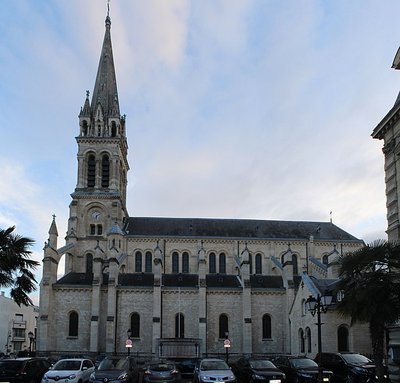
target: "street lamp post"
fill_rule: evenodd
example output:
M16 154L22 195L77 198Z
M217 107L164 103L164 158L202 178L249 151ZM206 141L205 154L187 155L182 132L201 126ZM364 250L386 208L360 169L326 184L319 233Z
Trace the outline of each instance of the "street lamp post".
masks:
M325 291L325 295L321 296L319 293L316 298L310 294L309 298L305 302L309 311L310 311L313 317L317 314L317 324L316 322L317 327L318 345L318 382L321 383L323 382L321 363L322 344L321 333L321 327L323 323L321 321L321 312L326 313L332 301L332 296L327 294Z
M29 353L31 356L32 350L32 344L34 339L34 335L31 331L28 333L29 343Z
M127 338L125 347L127 348L127 354L129 358L130 355L130 350L132 347L132 343L131 336L132 334L131 329L128 329L127 332Z

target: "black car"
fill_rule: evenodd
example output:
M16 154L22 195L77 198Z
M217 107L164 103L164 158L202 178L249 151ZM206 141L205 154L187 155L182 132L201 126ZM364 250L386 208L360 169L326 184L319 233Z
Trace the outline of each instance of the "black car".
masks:
M94 383L101 383L111 381L114 383L138 383L139 379L139 370L136 363L135 359L132 357L128 357L106 356L100 363L98 367L90 376L89 382Z
M232 371L233 371L239 383L281 383L285 382L285 374L274 365L270 360L264 359L257 359L242 357L235 362L231 364Z
M8 358L0 360L0 382L19 383L40 383L43 376L49 369L51 367L51 363L45 358L33 357L28 357L24 358L18 358L14 359Z
M355 382L362 383L375 380L375 372L376 366L370 359L358 353L352 353L348 352L344 353L325 353L317 354L315 361L325 368L327 368L332 371L334 375L332 381L339 382L351 383Z
M195 367L199 359L195 358L187 358L185 359L180 359L175 361L175 364L181 373L182 378L187 379L193 379Z
M286 381L289 383L316 383L320 380L318 378L319 372L319 368L317 364L313 360L306 357L294 356L280 356L273 359L273 363L281 370L285 373L286 377ZM322 369L321 373L322 375L322 383L329 383L330 380L333 374L331 370Z
M181 383L182 378L180 372L177 368L173 362L152 362L147 365L143 375L143 383Z

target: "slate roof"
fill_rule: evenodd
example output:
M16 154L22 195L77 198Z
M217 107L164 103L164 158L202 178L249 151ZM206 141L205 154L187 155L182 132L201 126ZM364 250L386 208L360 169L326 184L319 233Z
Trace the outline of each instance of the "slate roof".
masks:
M124 230L128 236L180 237L205 237L255 239L281 239L286 240L307 239L312 235L314 239L323 240L337 240L362 242L360 240L330 222L287 221L265 220L229 219L197 218L168 218L146 217L129 217L125 225Z
M91 273L83 273L71 272L65 275L56 282L57 285L92 285L93 281L93 274Z
M153 287L154 283L154 274L150 273L126 273L122 274L119 274L118 281L118 283L122 286L140 286L144 287L146 286Z
M197 287L198 285L198 275L194 274L163 274L162 277L162 282L163 286L168 287Z
M216 288L241 288L241 285L239 280L237 276L236 275L218 274L209 274L207 275L206 276L206 285L207 287Z
M277 276L255 275L251 275L250 278L250 283L252 288L271 288L275 289L284 288L283 284L283 280L281 276Z

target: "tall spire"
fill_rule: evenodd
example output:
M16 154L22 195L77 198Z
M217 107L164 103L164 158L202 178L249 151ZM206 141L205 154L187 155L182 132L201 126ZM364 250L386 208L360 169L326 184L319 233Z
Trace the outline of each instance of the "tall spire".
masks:
M102 112L104 118L111 117L120 117L119 103L118 98L117 85L114 65L112 47L110 30L111 28L111 20L109 16L109 10L108 10L105 22L105 33L102 48L92 99L91 105L93 111L96 111L99 103L101 104Z

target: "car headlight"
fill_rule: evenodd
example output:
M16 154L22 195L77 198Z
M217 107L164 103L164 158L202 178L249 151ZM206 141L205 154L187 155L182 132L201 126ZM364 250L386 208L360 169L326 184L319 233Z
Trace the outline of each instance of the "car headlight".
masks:
M127 372L125 372L121 374L118 378L118 380L126 380L128 379L128 375Z
M254 373L254 378L260 380L266 380L266 377L261 375L255 374Z
M72 374L67 378L71 380L72 380L76 378L76 374Z

